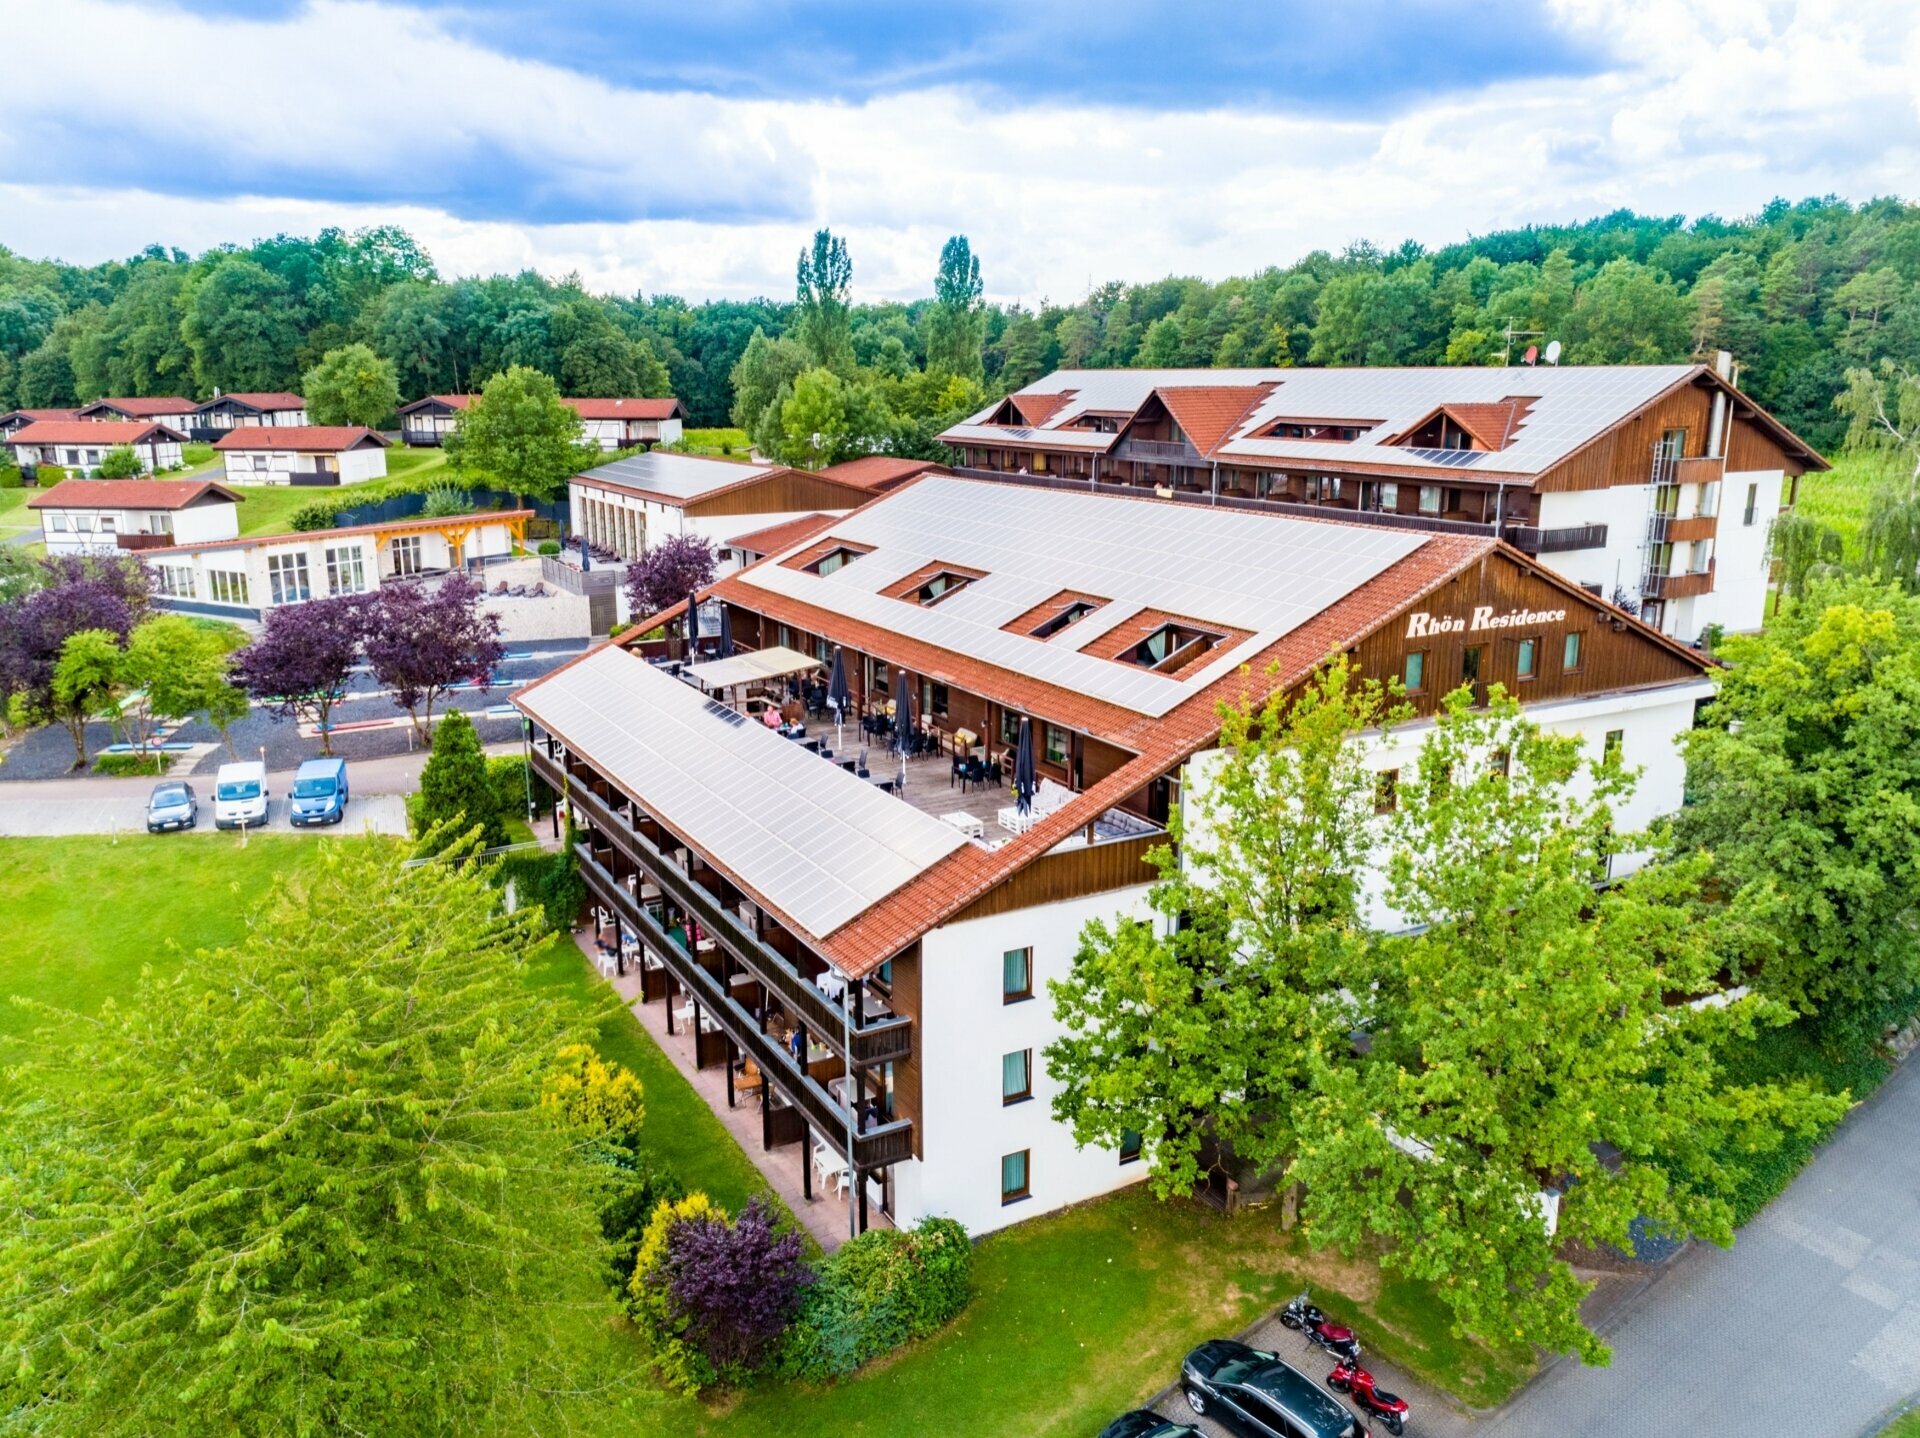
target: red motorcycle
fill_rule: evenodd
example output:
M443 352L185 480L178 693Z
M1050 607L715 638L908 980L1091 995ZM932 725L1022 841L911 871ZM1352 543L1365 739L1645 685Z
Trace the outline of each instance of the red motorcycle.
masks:
M1360 1351L1358 1340L1350 1328L1334 1322L1321 1310L1309 1301L1309 1292L1304 1292L1288 1303L1278 1316L1283 1326L1303 1333L1311 1341L1338 1360L1357 1361Z
M1327 1386L1337 1392L1348 1393L1356 1405L1368 1414L1379 1418L1391 1434L1402 1435L1409 1413L1409 1405L1405 1400L1392 1393L1377 1388L1374 1377L1358 1363L1357 1358L1343 1358L1328 1375Z

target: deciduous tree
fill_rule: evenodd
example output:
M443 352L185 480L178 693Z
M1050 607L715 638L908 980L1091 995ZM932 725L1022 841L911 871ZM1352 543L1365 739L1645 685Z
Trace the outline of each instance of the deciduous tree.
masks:
M131 742L143 753L150 747L156 724L204 715L226 737L228 728L249 711L246 693L231 679L233 636L180 615L166 614L150 617L133 630L126 644L122 673L127 687L143 696L136 702L121 706Z
M117 698L123 685L122 670L123 652L119 635L108 629L86 629L67 636L53 668L48 713L66 727L75 748L74 769L86 767L85 729L91 719L104 713L117 717Z
M233 669L244 690L273 714L317 725L323 754L330 754L330 719L333 706L343 696L364 639L364 604L358 596L330 596L268 609L260 636L234 656Z
M49 1438L188 1432L217 1435L557 1430L577 1416L582 1332L611 1317L596 1211L601 1173L539 1106L539 1088L556 1049L591 1032L576 1010L521 976L539 922L530 911L505 916L487 872L458 853L412 868L386 843L335 843L252 924L239 948L199 953L167 977L127 975L128 1003L74 1016L4 1079L5 1127L17 1157L0 1176L0 1406Z
M852 266L845 241L824 228L816 232L809 247L801 251L796 270L796 335L813 365L849 375L854 367L849 299Z
M456 469L490 474L514 494L545 500L564 493L568 478L598 457L598 449L581 443L582 425L576 412L562 401L552 378L536 370L516 364L488 381L482 393L460 417L445 446Z
M307 371L303 378L303 393L312 421L318 425L374 427L393 414L400 400L394 366L364 343L354 343L328 351L320 363Z
M649 549L626 568L625 585L631 611L636 620L685 602L689 594L712 583L717 563L711 542L699 534L674 535Z
M434 703L457 684L488 685L505 653L498 614L483 609L484 585L465 573L451 573L435 585L403 584L384 586L367 606L363 651L377 682L391 691L394 702L408 711L416 734L423 735L432 727Z
M0 692L13 714L33 723L51 719L56 700L53 690L55 669L68 638L83 631L105 630L122 643L145 609L148 594L146 570L132 557L106 559L65 556L42 560L34 577L34 584L0 607Z
M982 374L982 351L987 315L982 304L983 286L978 258L973 255L966 235L951 236L943 246L935 281L934 301L926 313L926 367L965 379L978 380Z

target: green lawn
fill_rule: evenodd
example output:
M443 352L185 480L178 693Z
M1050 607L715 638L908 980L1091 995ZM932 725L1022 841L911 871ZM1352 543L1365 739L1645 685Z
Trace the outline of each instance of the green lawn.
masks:
M1485 1406L1512 1392L1532 1372L1529 1358L1455 1340L1429 1290L1383 1279L1370 1265L1309 1254L1267 1214L1230 1222L1195 1204L1161 1204L1137 1190L989 1235L976 1249L976 1299L949 1330L846 1384L828 1388L777 1384L700 1403L656 1392L621 1324L595 1325L580 1338L602 1382L581 1398L576 1432L613 1438L744 1438L776 1431L790 1438L923 1432L928 1421L952 1435L1085 1435L1170 1382L1186 1349L1206 1337L1239 1332L1309 1282L1334 1310L1357 1324L1369 1348ZM294 884L328 839L254 834L243 850L235 836L201 834L154 838L141 834L112 843L100 838L0 840L0 871L8 875L3 913L11 941L0 949L0 991L86 1011L127 990L142 963L163 967L184 963L195 949L237 941L278 874ZM648 1141L688 1182L734 1208L763 1186L747 1155L624 1007L614 1004L570 939L556 939L530 958L527 982L598 1010L598 1045L638 1074L646 1087ZM42 1021L33 1011L0 1004L0 1037L22 1038Z
M1879 1438L1920 1438L1920 1408L1905 1414L1883 1431Z
M682 452L748 459L751 454L751 442L745 430L735 428L684 429L681 439L670 448Z
M32 512L26 509L26 501L34 491L17 488L0 488L0 537L28 530L38 531L39 525Z

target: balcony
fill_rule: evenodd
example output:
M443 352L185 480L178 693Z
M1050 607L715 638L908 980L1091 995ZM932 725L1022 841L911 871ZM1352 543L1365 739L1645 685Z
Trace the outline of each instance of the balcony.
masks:
M1135 439L1128 439L1120 442L1112 453L1116 459L1157 464L1174 464L1190 466L1207 466L1210 462L1188 441L1158 441Z
M1713 568L1711 560L1707 569L1676 574L1646 576L1642 586L1644 596L1649 599L1675 600L1703 595L1711 592L1713 587Z
M581 878L594 899L614 912L648 950L657 956L694 1002L717 1022L733 1044L751 1059L818 1135L835 1140L848 1132L850 1115L810 1074L804 1072L784 1045L759 1029L752 1015L734 999L724 983L691 956L661 928L650 911L636 899L586 842L575 847ZM906 1160L912 1156L912 1122L897 1120L855 1133L852 1146L854 1166L863 1172Z
M1599 548L1604 548L1607 540L1608 526L1601 524L1552 528L1532 526L1508 526L1502 532L1502 537L1521 551L1530 555Z
M1689 542L1713 539L1717 533L1718 519L1713 515L1695 515L1684 518L1667 518L1665 525L1664 539L1676 542L1685 541Z
M133 534L123 533L115 536L115 544L118 549L124 551L142 551L172 548L176 542L171 534Z
M1681 484L1710 484L1719 482L1723 477L1725 469L1725 457L1697 457L1674 460L1669 482Z
M564 791L577 812L671 901L694 917L736 963L758 980L819 1041L845 1058L845 1012L739 918L580 780L564 783L560 765L536 748L532 752L535 773L557 792ZM853 1026L851 1062L862 1067L906 1059L912 1052L912 1022L906 1018L888 1017ZM638 904L629 892L627 901Z

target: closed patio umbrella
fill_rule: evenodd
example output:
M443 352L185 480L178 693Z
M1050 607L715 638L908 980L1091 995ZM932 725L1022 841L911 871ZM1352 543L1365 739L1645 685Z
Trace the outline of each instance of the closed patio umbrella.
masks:
M719 657L724 659L733 656L734 646L730 616L730 608L723 603L721 607L719 630Z
M582 573L589 572L591 568L591 557L589 549L589 542L585 533L578 535Z
M835 712L835 750L839 750L841 746L841 727L846 709L850 704L850 690L843 651L836 645L834 652L832 670L828 687L827 700Z
M914 717L912 696L909 689L906 671L902 669L897 672L894 731L892 748L900 755L901 783L903 790L906 774L906 762L913 749Z
M1023 716L1020 722L1018 742L1012 777L1017 811L1023 814L1030 812L1037 785L1031 719Z
M696 650L698 638L698 592L690 589L686 612L686 627L687 661L691 664L696 658Z

